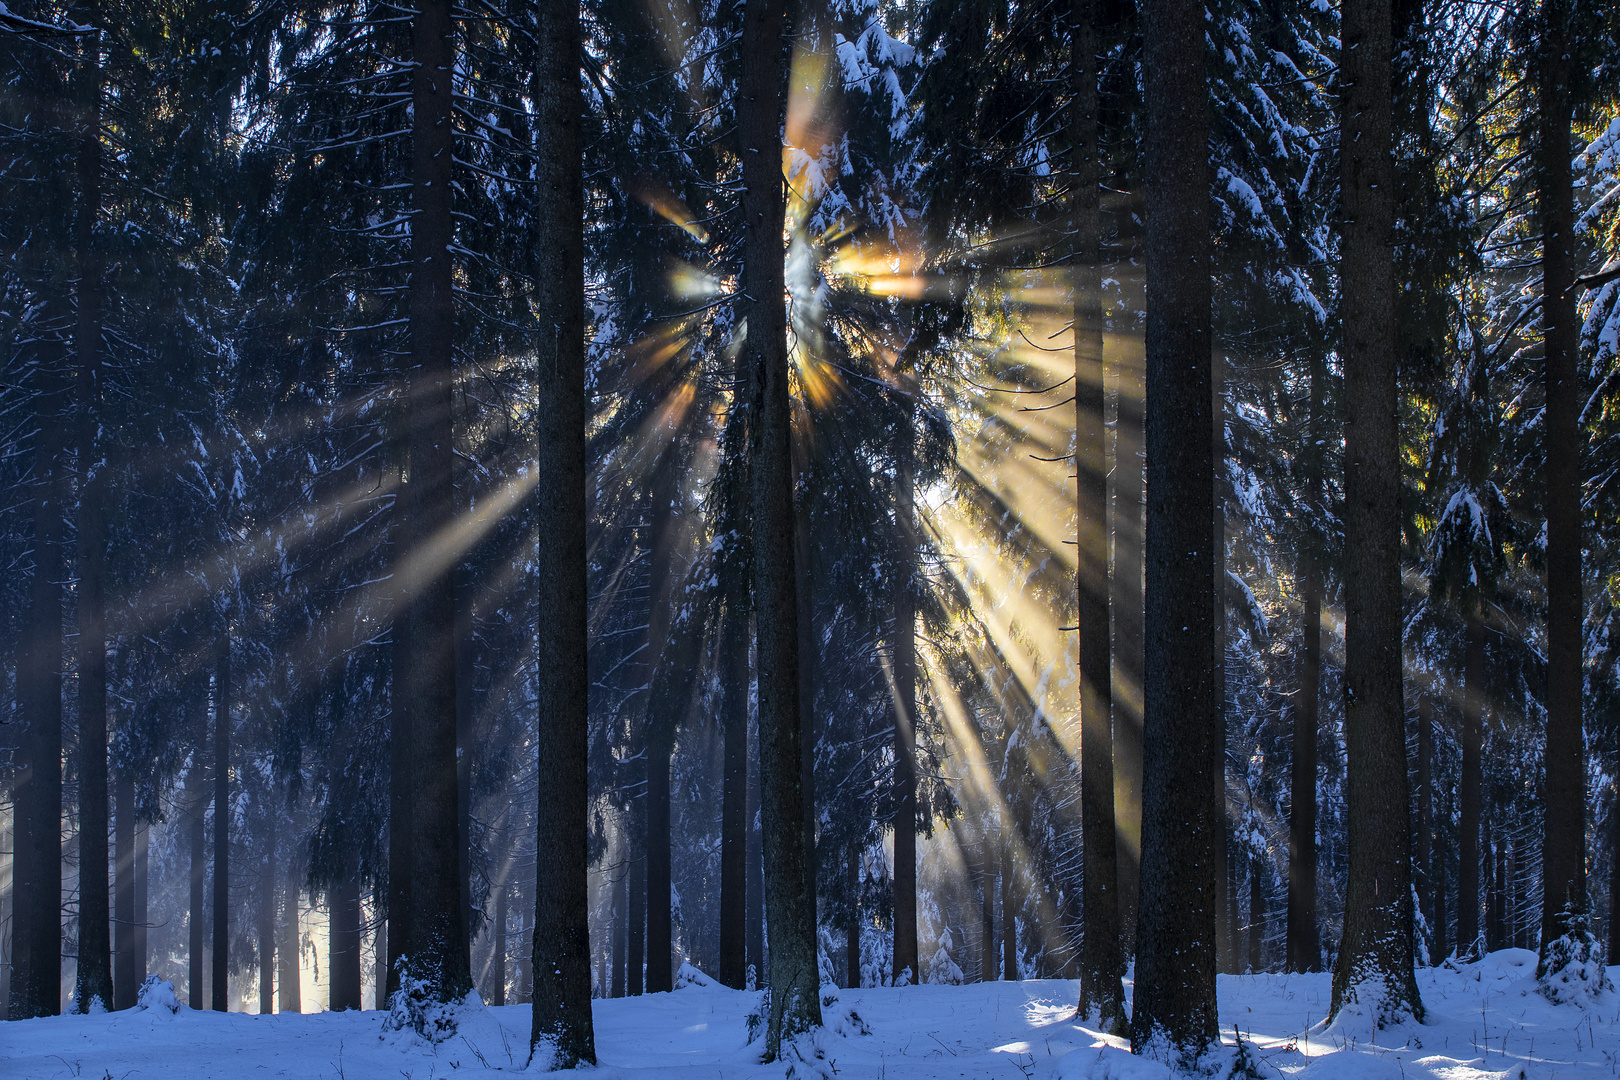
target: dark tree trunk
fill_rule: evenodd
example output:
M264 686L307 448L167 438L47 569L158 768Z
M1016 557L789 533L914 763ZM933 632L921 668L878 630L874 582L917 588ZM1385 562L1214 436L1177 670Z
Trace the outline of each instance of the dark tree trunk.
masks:
M763 879L763 850L760 820L762 815L759 768L757 724L753 733L753 749L750 754L747 826L746 877L746 943L748 968L752 972L755 988L761 988L765 985L766 959L766 946L764 913L765 909Z
M1476 613L1467 618L1464 672L1464 700L1461 739L1461 767L1460 786L1457 942L1459 954L1465 959L1477 956L1480 931L1480 838L1482 819L1482 716L1484 704L1484 622Z
M406 673L410 662L408 601L401 588L395 597L393 627L391 696L390 709L388 874L386 912L384 1003L399 987L400 961L405 958L411 938L412 892L413 764L410 716L406 704L409 680ZM403 561L402 551L407 534L402 521L394 526L396 563ZM406 484L402 484L399 499L404 501Z
M1288 968L1295 972L1317 971L1321 968L1320 940L1316 922L1317 864L1316 835L1317 795L1317 743L1319 727L1322 580L1317 537L1313 527L1302 539L1300 577L1303 606L1302 641L1298 694L1293 711L1287 935ZM1323 406L1325 376L1322 357L1312 354L1310 368L1310 423L1307 449L1311 502L1318 505L1322 496L1322 444L1328 435Z
M1544 328L1545 399L1544 444L1546 489L1547 701L1545 749L1542 934L1538 978L1549 961L1551 942L1574 930L1585 931L1587 896L1584 861L1586 816L1582 710L1583 606L1579 416L1581 404L1578 369L1580 321L1576 310L1571 149L1572 101L1566 24L1573 6L1565 0L1548 0L1539 7L1542 23L1535 75L1540 119L1535 160L1537 187L1536 209L1542 228L1542 324Z
M1497 951L1505 946L1503 931L1504 897L1505 841L1497 836L1493 821L1487 816L1484 833L1483 860L1486 876L1485 916L1486 922L1485 931L1486 951Z
M1008 833L1001 838L1000 899L1001 921L1001 955L1002 977L1004 981L1017 981L1020 977L1018 958L1017 928L1019 903L1016 889L1017 879L1014 850L1009 827Z
M846 988L858 989L862 986L861 942L862 919L860 901L861 873L861 849L857 846L851 846L846 859L846 887L850 900L849 924L847 928L845 946Z
M998 887L995 860L994 840L991 836L981 835L979 847L980 886L979 890L981 923L980 982L996 981L997 959L995 911Z
M359 885L357 875L351 871L333 885L328 895L329 911L328 968L329 1008L333 1011L361 1009L361 929Z
M681 662L674 636L670 632L674 605L673 560L677 529L673 528L680 456L673 441L656 465L650 496L648 651L651 658L649 684L645 693L644 723L646 784L644 792L646 873L646 992L651 993L672 991L671 774L677 717L676 692Z
M384 900L381 894L374 892L373 899L376 923L374 946L373 1001L374 1009L382 1010L388 1008L388 920L382 914L385 909Z
M814 878L819 864L816 853L817 816L814 767L817 732L815 706L817 643L814 627L814 593L811 556L812 548L810 511L807 498L796 508L794 534L796 587L797 595L804 598L797 611L797 627L799 658L799 695L801 716L800 758L799 762L806 860L810 875Z
M647 934L646 992L652 993L672 991L671 793L670 774L673 751L673 732L669 727L670 716L649 716L646 799L646 890ZM655 689L665 682L665 677L655 677Z
M132 936L135 948L135 983L137 987L143 984L148 974L149 878L149 847L150 835L148 826L137 823L136 829L134 881L135 931Z
M1102 1026L1123 1030L1124 1021L1116 852L1112 718L1112 646L1109 619L1109 567L1107 508L1108 458L1106 441L1103 328L1100 263L1102 236L1100 200L1101 162L1099 142L1097 0L1070 0L1072 202L1077 503L1078 546L1077 623L1080 682L1080 837L1082 846L1079 1013L1096 1013Z
M1447 894L1448 882L1448 852L1442 850L1435 855L1431 862L1434 874L1435 950L1434 955L1437 963L1450 956ZM1453 803L1449 790L1442 813L1445 820L1450 820Z
M904 973L912 985L919 982L917 927L917 867L916 863L917 799L915 704L916 667L915 650L915 603L914 580L916 556L914 469L914 438L912 407L908 400L896 434L895 512L900 566L893 596L892 663L894 684L892 697L895 809L893 828L893 978L897 983Z
M503 880L494 887L494 918L490 983L490 1004L497 1007L506 1005L507 963L507 936L508 902L510 885Z
M229 1003L228 958L229 932L230 828L231 818L230 789L232 672L231 668L229 620L226 614L215 672L214 766L214 837L211 1006L216 1011L228 1011Z
M629 888L629 844L625 844L625 856L614 876L612 908L612 971L609 996L616 998L627 996Z
M1610 873L1608 933L1608 944L1607 957L1620 958L1620 914L1620 804L1611 804L1609 839Z
M1212 354L1208 134L1202 5L1186 0L1145 0L1141 10L1145 53L1146 134L1146 426L1147 485L1144 686L1142 856L1131 1038L1135 1051L1167 1050L1178 1063L1196 1063L1216 1039L1215 984L1219 815L1213 801L1211 767L1219 753L1211 625L1214 591L1211 358Z
M532 1053L544 1042L551 1050L553 1067L567 1068L596 1062L591 1009L591 957L589 937L587 760L588 756L587 579L584 330L584 215L582 161L579 5L550 0L537 10L534 77L538 144L546 150L536 158L536 278L541 284L536 340L539 393L537 520L543 521L537 555L538 610L545 612L538 637L538 706L543 783L538 783L535 928L532 941Z
M722 696L723 762L722 790L719 981L724 985L739 989L746 985L747 823L748 691L748 658L746 600L746 583L734 582L730 586L720 661L725 680Z
M273 810L266 836L266 853L262 875L259 881L259 902L256 931L259 967L259 1013L264 1016L273 1013L275 1005L276 913L277 882L276 863L277 830ZM380 991L377 995L380 1001L384 995Z
M1378 992L1382 999L1363 1003L1380 1018L1424 1015L1413 971L1410 826L1401 658L1400 471L1397 408L1394 259L1395 175L1392 152L1392 22L1390 0L1347 0L1342 9L1344 47L1341 52L1341 198L1344 221L1341 264L1346 414L1345 539L1346 625L1345 723L1348 874L1342 944L1334 968L1332 1011L1335 1016L1349 995Z
M209 799L204 772L207 698L205 679L194 677L186 707L188 714L188 728L195 733L195 744L185 782L186 827L189 862L188 930L188 970L187 1001L191 1008L200 1010L207 1007L204 991L205 980L207 851L206 838L206 814Z
M1266 905L1263 876L1264 864L1257 858L1251 858L1249 865L1249 887L1248 952L1247 960L1249 973L1260 973L1263 969L1263 953L1266 924Z
M405 538L418 544L447 528L455 518L452 431L453 346L455 326L451 250L454 239L451 197L453 167L452 78L455 28L451 0L421 0L412 19L412 80L413 140L409 307L410 371L407 426L411 480L403 493ZM410 591L404 707L408 718L413 768L409 953L412 972L441 1000L460 999L471 987L470 958L459 879L458 840L458 785L456 750L455 610L451 570L408 555L398 572Z
M80 274L75 342L79 402L78 465L80 480L78 515L78 631L77 649L79 748L79 940L76 994L79 1010L87 1012L96 998L106 1007L114 1002L108 898L108 784L105 599L105 466L100 460L98 426L102 418L101 393L102 270L95 242L95 225L101 201L101 79L99 34L82 36L77 93L80 120L78 168L79 194L75 236ZM92 1L80 7L75 16L82 26L99 23L99 5Z
M114 785L114 843L115 851L114 912L115 934L113 963L114 1008L119 1010L131 1008L136 1004L139 983L136 979L134 870L135 856L134 788L131 766L126 763L118 769Z
M646 799L642 797L632 802L631 849L628 876L628 922L627 941L628 953L627 976L627 993L631 996L640 996L644 991L646 940L646 880L645 826Z
M55 1015L60 1011L62 934L61 889L63 582L65 577L64 514L71 496L63 442L67 408L65 377L66 349L58 331L69 319L64 300L53 298L47 302L41 339L36 346L36 424L31 499L34 563L25 622L26 636L19 649L18 689L23 723L13 761L14 865L11 999L8 1014L13 1020Z
M1227 637L1224 481L1220 478L1225 456L1224 425L1224 373L1220 355L1211 353L1211 454L1213 487L1212 491L1211 536L1213 593L1211 630L1214 719L1214 753L1211 763L1215 824L1213 836L1216 877L1216 952L1218 972L1235 973L1242 971L1238 903L1239 860L1230 848L1226 790L1227 727L1226 656Z
M299 889L293 865L289 863L286 868L277 945L278 973L278 1012L301 1013L301 954L299 920Z
M780 153L785 84L783 58L784 4L779 0L746 0L741 48L742 72L738 125L743 163L742 211L746 230L742 292L754 299L747 306L749 328L744 355L749 358L750 392L755 411L750 427L754 566L765 900L770 938L770 999L765 1058L776 1060L784 1041L820 1025L814 883L804 842L801 761L801 707L798 680L798 610L794 542L794 511L782 231L785 209Z
M1435 916L1433 858L1433 697L1426 694L1420 696L1418 712L1417 822L1416 835L1417 844L1414 856L1420 908L1431 933L1431 943L1437 940L1434 935ZM1431 955L1431 963L1438 958Z
M474 680L472 585L464 566L458 566L454 575L454 648L457 766L457 871L461 916L470 942L476 935L476 923L472 903L471 858L471 765L474 752L473 718L474 706L473 694ZM459 485L455 503L462 513L471 509L466 487ZM456 473L465 474L464 463L457 457Z

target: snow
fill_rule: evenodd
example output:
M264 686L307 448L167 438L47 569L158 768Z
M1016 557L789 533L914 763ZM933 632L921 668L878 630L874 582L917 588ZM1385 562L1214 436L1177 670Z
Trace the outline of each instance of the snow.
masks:
M1322 1024L1331 992L1327 974L1223 976L1218 980L1224 1055L1232 1057L1238 1031L1264 1076L1326 1080L1568 1080L1612 1078L1620 1066L1620 995L1606 991L1588 1005L1553 1005L1534 989L1535 953L1525 950L1503 950L1467 966L1421 970L1417 977L1429 1019L1379 1030L1367 1015L1342 1016L1330 1029ZM0 1075L9 1080L48 1080L78 1076L182 1080L275 1078L424 1080L468 1073L523 1070L530 1020L528 1006L484 1007L475 1004L459 1010L457 1033L434 1048L410 1031L384 1031L384 1013L360 1012L265 1016L158 1008L7 1023L0 1046ZM1075 982L1052 980L825 991L830 1029L815 1036L831 1076L893 1080L991 1078L1045 1080L1163 1080L1172 1075L1163 1065L1131 1056L1124 1042L1074 1021ZM606 1080L750 1080L783 1077L784 1065L759 1065L757 1044L747 1044L746 1024L761 995L718 987L693 971L676 992L594 1002L599 1068L581 1074Z

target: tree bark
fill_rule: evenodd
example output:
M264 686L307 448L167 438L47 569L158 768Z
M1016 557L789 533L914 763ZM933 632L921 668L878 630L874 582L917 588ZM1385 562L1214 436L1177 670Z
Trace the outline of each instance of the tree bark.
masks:
M1212 338L1208 136L1203 6L1187 0L1145 0L1142 11L1146 115L1146 451L1148 500L1146 523L1142 856L1131 1038L1134 1052L1170 1056L1172 1066L1194 1066L1218 1037L1215 1009L1216 831L1220 822L1212 796L1211 765L1218 753L1212 627L1214 584L1211 377Z
M1251 858L1249 862L1249 882L1248 955L1247 960L1249 973L1260 973L1263 969L1263 953L1266 924L1265 895L1263 877L1263 864L1259 858Z
M747 962L754 988L762 988L765 983L766 962L765 913L763 875L763 849L760 825L762 815L759 764L759 740L756 720L752 734L753 745L749 761L746 872L746 936Z
M1393 158L1392 23L1390 0L1347 0L1343 7L1340 115L1344 371L1347 414L1345 449L1346 655L1345 693L1347 846L1349 863L1342 944L1334 967L1332 1015L1353 997L1375 995L1363 1004L1383 1021L1408 1016L1421 1020L1424 1012L1413 972L1410 827L1401 658L1400 482L1393 228L1396 186Z
M114 1003L108 899L108 796L105 589L105 465L100 459L98 428L102 420L101 393L102 269L96 246L95 227L101 200L101 78L99 33L81 36L76 95L80 118L76 236L79 276L77 321L75 335L79 408L78 443L79 500L78 513L78 635L77 646L79 749L79 948L76 995L79 1010L87 1012L97 998L105 1008ZM95 26L99 21L99 5L92 0L79 7L75 17L82 25Z
M850 919L846 934L845 949L846 987L852 989L860 989L862 984L862 960L861 937L862 921L860 899L861 875L861 851L858 845L852 845L846 857L846 886L850 899Z
M301 1013L301 950L299 920L300 891L292 864L286 866L281 918L278 930L277 958L278 962L278 1012Z
M214 770L214 824L212 992L211 1003L215 1011L228 1011L229 1003L228 959L229 933L230 828L231 818L230 789L232 672L231 667L229 613L225 617L215 673Z
M652 715L648 719L646 807L647 821L646 844L646 895L647 929L646 993L672 991L671 791L670 778L674 734L670 727L671 716ZM665 677L655 677L655 688L666 682ZM659 711L656 704L649 712Z
M454 521L452 385L455 320L451 251L454 240L451 188L454 179L452 110L455 24L450 0L420 0L412 19L412 207L408 328L412 369L408 381L408 434L410 481L403 496L405 536L418 544L437 536ZM411 591L404 705L410 727L414 788L412 795L410 968L440 1001L460 999L471 987L470 957L458 878L458 800L454 599L451 569L414 552L405 558L403 586Z
M266 851L263 872L259 882L259 902L256 931L259 968L259 1013L264 1016L273 1013L275 1005L276 913L277 880L276 865L277 828L273 810L266 835ZM379 992L377 996L381 1000L383 993Z
M134 883L135 931L132 936L135 948L135 983L137 987L143 985L148 973L149 884L150 875L149 850L150 836L149 825L136 823Z
M497 1007L506 1005L507 957L507 938L508 900L511 886L503 879L494 888L494 918L490 983L490 1004Z
M585 444L584 199L579 5L550 0L538 7L534 74L538 146L536 219L537 281L542 283L536 340L539 393L537 520L548 523L539 532L537 599L540 612L538 707L544 781L538 791L531 1052L544 1043L551 1049L553 1068L596 1063L591 1007L587 833L588 829L587 470Z
M361 1009L361 929L359 884L357 875L352 871L333 884L328 894L329 914L328 969L329 1005L330 1011L357 1010Z
M1433 698L1428 693L1419 697L1417 746L1418 752L1417 785L1418 789L1418 819L1416 832L1415 871L1418 881L1419 904L1433 941L1435 920L1433 858ZM1437 958L1431 956L1431 963Z
M135 855L134 788L131 766L126 763L119 766L114 784L114 915L115 931L113 965L114 1008L118 1010L132 1008L137 1001L138 983L135 976L135 939L134 869Z
M1542 227L1542 324L1544 328L1547 642L1547 710L1545 752L1542 934L1538 977L1545 974L1551 944L1563 935L1586 930L1585 831L1586 820L1582 714L1583 606L1579 416L1581 404L1578 369L1579 336L1574 267L1571 68L1566 27L1572 7L1566 0L1544 0L1539 9L1543 21L1535 71L1539 126L1535 160L1537 189L1536 210Z
M1116 850L1112 718L1112 643L1109 623L1108 470L1101 270L1102 221L1100 204L1101 154L1099 143L1097 0L1070 0L1072 205L1077 504L1077 623L1080 684L1080 826L1082 853L1079 1013L1088 1016L1095 1012L1103 1026L1123 1030L1124 1020Z
M205 980L207 856L206 833L206 816L208 797L204 768L207 722L206 676L192 676L186 705L188 729L194 733L194 746L185 781L186 829L189 861L188 932L188 968L187 1001L192 1009L202 1010L207 1007L204 991Z
M1461 761L1458 852L1459 856L1457 942L1459 955L1465 959L1477 957L1480 932L1480 839L1482 812L1482 715L1484 703L1484 623L1477 613L1467 616L1464 673L1464 702L1461 738Z
M457 566L453 573L455 631L453 640L455 681L457 801L457 875L461 916L470 943L476 936L476 921L472 902L471 855L471 767L474 751L473 717L474 707L473 693L474 677L472 586L464 565ZM456 505L460 513L470 512L470 501L466 484L457 484ZM466 471L464 461L457 457L455 471L463 477Z
M919 982L917 927L917 785L915 711L916 662L915 655L915 573L916 557L913 405L908 398L895 436L895 513L900 566L893 596L892 660L893 694L892 698L895 807L893 827L894 872L892 882L893 924L893 953L892 976L897 984L904 974L912 985Z
M631 996L639 996L644 992L646 943L646 880L645 825L646 803L644 794L632 803L631 848L628 882L629 901L627 943L628 952L627 975L627 993Z
M742 72L738 125L743 163L742 213L746 230L742 292L750 298L745 356L749 359L753 420L750 424L754 566L765 900L770 938L770 1002L764 1057L775 1061L784 1042L821 1024L813 878L804 842L801 764L801 707L798 680L798 605L794 543L794 510L782 230L785 213L781 153L785 79L783 63L784 5L781 0L746 0L741 46Z
M1293 714L1290 811L1287 949L1289 971L1315 972L1321 968L1320 940L1316 920L1317 872L1316 826L1317 806L1317 743L1319 728L1321 653L1320 642L1323 587L1318 538L1313 523L1302 540L1300 576L1303 606L1300 678ZM1318 515L1322 498L1322 448L1328 435L1323 401L1326 377L1322 356L1312 353L1310 365L1310 412L1307 448L1309 497Z
M1001 838L1000 898L1001 924L1002 977L1004 981L1016 981L1020 979L1018 956L1017 926L1019 905L1016 886L1017 876L1010 824L1008 830Z
M392 664L390 713L388 880L386 899L386 937L384 1003L399 989L400 963L410 948L412 904L413 758L410 716L406 702L409 691L408 667L410 660L409 604L396 572L391 654ZM406 525L402 519L393 526L396 567L404 561L400 553L405 544ZM396 507L405 501L407 484L402 484ZM397 516L404 517L401 506Z
M747 823L748 691L748 632L745 582L734 582L729 585L720 662L725 683L722 693L722 725L723 735L719 979L722 984L741 990L746 984Z

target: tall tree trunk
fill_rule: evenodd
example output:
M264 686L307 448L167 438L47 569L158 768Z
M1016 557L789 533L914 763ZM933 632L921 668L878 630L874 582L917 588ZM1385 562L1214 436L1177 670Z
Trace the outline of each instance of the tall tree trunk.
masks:
M742 212L746 231L743 278L749 324L744 355L748 357L754 414L750 426L754 566L765 900L770 938L770 1004L764 1057L776 1060L783 1042L821 1024L813 878L804 842L801 761L801 707L798 680L798 604L793 535L794 509L782 229L785 212L780 150L785 84L783 58L784 5L781 0L746 0L741 48L742 72L738 122L743 168Z
M471 767L474 751L473 719L474 709L474 661L472 584L464 565L459 565L453 573L455 622L453 646L456 677L455 707L456 711L457 829L457 874L461 915L470 942L477 935L472 900L471 849ZM464 513L470 510L467 484L458 484L456 503L459 511ZM467 469L458 456L455 472L463 477Z
M136 828L134 881L135 931L133 937L135 956L135 983L137 987L143 985L148 973L148 947L150 863L149 856L150 830L148 825L137 822Z
M506 1003L507 969L507 927L510 884L503 879L495 886L491 976L491 1005L503 1007Z
M1459 856L1457 942L1459 954L1465 959L1477 956L1480 931L1480 839L1482 811L1482 715L1484 703L1484 622L1477 613L1467 616L1464 673L1464 701L1461 740L1461 758L1459 832L1458 852Z
M800 500L796 507L794 534L796 589L803 602L798 605L797 626L799 657L799 695L801 714L800 758L799 762L804 839L808 871L813 879L817 873L816 838L817 816L814 769L817 734L815 705L817 646L814 624L812 557L812 525L808 500Z
M647 933L646 990L649 994L673 990L672 972L671 801L670 779L674 734L670 727L671 716L648 717L646 760L648 773L645 798L647 819L646 846L646 891ZM656 676L654 683L655 689L667 684L667 676ZM663 711L655 706L648 711Z
M533 936L531 1053L543 1043L550 1048L554 1068L596 1063L591 1001L587 838L588 834L587 477L585 442L584 207L579 5L549 0L537 10L534 78L538 145L546 151L536 157L536 280L542 283L536 340L539 393L537 520L543 521L537 554L537 609L545 613L538 637L538 713L544 782L538 784L535 930Z
M915 704L916 667L915 652L915 570L916 558L913 406L908 398L896 432L895 513L900 566L893 596L892 661L892 694L895 807L893 847L893 978L898 983L904 973L912 984L920 982L917 935L917 867L916 863L917 799Z
M36 400L32 500L34 571L29 587L26 635L19 650L19 696L24 727L13 760L14 831L13 960L9 1018L18 1019L55 1015L61 1010L62 892L61 886L63 583L65 576L64 513L71 496L63 444L67 399L64 372L67 352L59 330L70 318L64 298L48 298L35 356ZM66 282L52 282L52 287L66 290Z
M206 815L208 804L208 790L204 773L207 703L205 675L193 676L186 705L188 729L195 733L194 746L185 781L186 829L189 864L188 927L188 969L187 1002L192 1009L202 1010L207 1007L204 991L205 984L207 851L206 838Z
M1264 864L1259 858L1251 858L1249 862L1249 876L1248 969L1252 974L1263 971L1263 953L1266 924L1266 903L1263 878Z
M862 920L860 900L861 876L861 851L859 845L851 845L846 858L846 887L850 900L850 918L846 933L845 948L846 988L860 989L862 984L862 960L861 937Z
M646 870L645 831L646 798L641 796L632 803L631 847L628 881L629 898L627 943L628 953L627 978L627 993L631 996L639 996L644 992L646 943Z
M1620 883L1620 798L1611 804L1609 838L1610 873L1608 933L1608 944L1607 957L1620 959L1620 916Z
M998 886L995 862L995 842L993 836L981 833L979 844L981 937L980 962L980 982L996 981L997 961L995 910Z
M1427 693L1419 697L1417 746L1418 752L1417 785L1418 791L1417 805L1418 817L1416 832L1415 871L1419 884L1418 890L1420 909L1430 930L1432 944L1435 939L1433 929L1435 921L1433 857L1433 697ZM1431 955L1431 962L1437 959Z
M1142 858L1131 1038L1136 1053L1167 1052L1179 1063L1195 1064L1218 1037L1215 1004L1216 836L1220 823L1212 795L1211 764L1218 753L1211 619L1213 614L1211 357L1212 353L1208 133L1203 6L1187 0L1143 0L1147 129L1146 451L1148 500L1146 524Z
M301 1013L301 951L299 921L300 891L293 863L289 862L285 867L283 897L277 944L278 974L278 1012Z
M674 604L673 563L677 529L672 525L678 493L679 452L673 439L656 466L651 488L649 571L648 654L651 658L649 685L645 693L645 818L647 959L645 988L648 993L672 991L671 774L677 716L675 687L682 660L670 631Z
M1292 756L1290 782L1290 827L1287 946L1289 971L1314 972L1321 968L1320 941L1316 920L1317 868L1316 831L1317 801L1317 744L1319 725L1321 654L1321 608L1323 588L1318 539L1312 525L1302 539L1300 578L1303 611L1299 687L1293 711ZM1312 353L1310 365L1310 422L1307 447L1309 497L1318 514L1322 495L1322 460L1327 428L1323 401L1326 377L1322 356Z
M388 957L388 920L383 914L386 910L386 903L382 894L373 892L373 917L376 923L374 941L373 1004L374 1009L382 1010L388 1007L388 982L389 978Z
M399 989L400 963L410 948L412 905L412 846L414 781L410 716L406 701L409 690L410 639L408 599L396 576L391 654L392 669L390 699L388 883L386 899L385 972L383 1002ZM402 520L393 526L396 565L403 562L402 551L407 533ZM408 483L402 483L396 507L405 500Z
M408 438L411 481L404 494L404 536L418 543L438 535L454 521L452 382L455 321L452 272L453 88L456 31L451 0L421 0L412 19L412 213L408 301L410 350ZM417 554L408 555L402 568L405 587L412 590L408 622L409 661L404 672L413 769L409 953L412 970L439 1000L457 1000L471 988L470 955L461 904L457 851L458 776L456 753L455 619L451 569Z
M723 738L721 849L719 981L724 985L740 989L746 985L746 870L747 847L748 665L746 583L730 582L720 661L725 682L722 694L722 722Z
M1433 875L1433 899L1435 944L1434 957L1437 963L1450 956L1447 895L1447 853L1443 850L1434 854L1431 860ZM1442 813L1444 820L1451 818L1452 798L1448 789Z
M1344 4L1341 61L1341 200L1344 220L1341 265L1346 415L1345 537L1346 627L1345 721L1348 873L1342 943L1334 968L1332 1010L1335 1016L1346 1000L1364 992L1381 997L1363 1004L1381 1019L1424 1015L1413 971L1410 826L1401 659L1400 492L1393 226L1396 184L1393 159L1392 24L1390 0L1349 0Z
M1487 816L1485 821L1483 853L1483 864L1486 875L1485 900L1485 951L1495 951L1504 947L1503 931L1505 844L1497 834L1492 816Z
M1585 779L1582 718L1583 606L1579 416L1581 398L1577 365L1579 347L1574 264L1571 65L1566 28L1572 6L1565 0L1543 0L1540 6L1541 38L1536 67L1539 126L1535 161L1537 185L1536 209L1542 228L1542 324L1544 329L1545 399L1544 444L1546 489L1547 705L1545 749L1542 934L1538 978L1548 975L1552 943L1568 933L1587 934L1587 893L1585 877Z
M1017 928L1019 903L1017 893L1017 874L1010 822L1001 838L1000 897L1001 923L1002 978L1006 981L1016 981L1020 979L1018 956Z
M766 959L766 945L764 915L763 848L760 824L762 815L759 762L760 746L756 721L752 735L753 746L749 756L746 870L746 939L747 963L755 989L765 986Z
M1216 951L1218 972L1236 973L1242 970L1237 908L1238 861L1230 845L1226 790L1227 726L1226 646L1227 642L1225 520L1223 468L1225 455L1224 422L1224 375L1221 357L1211 352L1211 459L1213 470L1211 529L1213 594L1211 632L1212 658L1212 692L1214 708L1214 752L1211 764L1215 821L1213 836L1216 877Z
M273 1013L275 1005L276 913L277 881L276 864L277 831L273 811L267 830L264 866L259 882L259 901L256 930L259 971L259 1013L264 1016ZM380 1001L385 994L380 990L377 996Z
M352 871L331 886L328 893L329 915L328 966L329 1007L331 1011L357 1010L361 1009L361 929L359 884L357 874Z
M119 766L114 784L114 910L115 934L113 964L114 1008L120 1010L132 1008L137 1000L138 984L135 973L135 932L134 869L135 857L134 786L131 766L126 763Z
M214 823L212 994L212 1008L216 1011L228 1011L229 1003L228 959L229 933L230 825L232 816L230 800L231 720L232 671L231 666L229 616L226 612L215 673L214 774Z
M77 324L75 334L79 407L78 466L80 481L78 516L78 635L77 646L79 745L79 940L76 997L80 1010L87 1012L97 998L105 1008L114 1002L108 898L108 786L105 601L105 466L100 457L97 434L102 417L101 394L102 269L96 248L95 225L101 201L101 78L99 33L81 36L76 95L80 119L76 235L79 275ZM99 5L93 0L80 6L75 16L82 25L95 26L99 21Z
M1122 1030L1124 1022L1116 852L1112 718L1112 646L1109 622L1108 469L1101 272L1102 221L1100 205L1101 153L1099 144L1097 0L1070 0L1072 207L1078 557L1077 623L1080 682L1080 826L1082 853L1079 1013L1098 1015L1101 1025Z

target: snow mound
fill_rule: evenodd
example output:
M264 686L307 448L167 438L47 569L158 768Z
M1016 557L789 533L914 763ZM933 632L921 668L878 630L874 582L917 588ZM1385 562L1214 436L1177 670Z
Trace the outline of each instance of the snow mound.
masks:
M402 962L400 988L389 999L389 1012L384 1021L384 1033L409 1031L430 1045L436 1046L456 1035L463 1014L481 1011L484 1005L476 990L469 991L461 1000L440 1001L427 980L412 975Z
M673 986L677 990L693 986L711 988L719 987L719 983L689 962L683 960L676 973Z
M1067 1054L1059 1060L1054 1080L1169 1080L1173 1074L1169 1067L1154 1058L1135 1055L1127 1049L1111 1046L1104 1046L1093 1049L1077 1050Z
M155 975L149 975L139 990L136 1008L140 1010L148 1010L158 1014L177 1015L181 1008L173 984Z
M871 1028L854 1008L840 999L838 987L831 983L824 983L820 989L823 1026L834 1034L845 1037L871 1035Z

